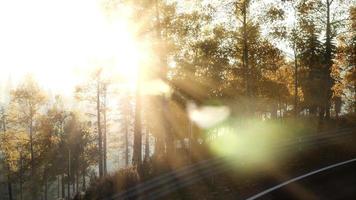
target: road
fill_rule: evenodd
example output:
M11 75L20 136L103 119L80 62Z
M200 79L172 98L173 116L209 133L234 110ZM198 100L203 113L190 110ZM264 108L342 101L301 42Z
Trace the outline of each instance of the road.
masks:
M352 199L356 199L356 161L351 163L347 164L326 170L319 173L314 174L305 178L292 183L286 185L256 199L288 199L292 200L297 199L316 199L337 200Z

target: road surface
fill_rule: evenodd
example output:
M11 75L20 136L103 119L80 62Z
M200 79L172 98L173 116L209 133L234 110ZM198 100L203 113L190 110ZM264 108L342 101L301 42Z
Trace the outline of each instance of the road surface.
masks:
M351 163L347 164L323 171L323 172L312 175L298 181L291 183L269 193L256 199L279 199L283 200L288 199L292 200L297 199L308 199L345 200L349 199L353 200L356 199L356 161Z

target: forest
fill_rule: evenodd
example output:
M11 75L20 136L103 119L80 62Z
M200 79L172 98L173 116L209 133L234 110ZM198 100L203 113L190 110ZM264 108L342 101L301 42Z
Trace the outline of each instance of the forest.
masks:
M20 69L0 61L0 139L0 200L113 199L236 199L224 197L219 192L235 187L241 179L237 172L218 175L207 174L207 179L197 181L173 194L155 198L148 192L143 192L141 198L132 196L136 192L122 193L140 184L146 187L157 182L147 182L163 175L206 160L233 156L225 161L251 181L262 182L252 174L260 167L270 165L286 166L289 159L307 163L318 162L319 151L334 152L333 157L356 156L355 139L347 139L351 150L335 153L333 147L325 146L291 159L293 153L274 153L274 145L304 137L315 137L348 127L355 134L356 128L356 0L198 0L194 1L166 0L105 0L87 1L96 6L104 22L115 28L107 28L112 37L98 34L106 27L98 25L96 18L85 18L86 1L76 3L78 10L71 9L71 3L64 1L58 16L48 25L40 20L50 16L49 3L33 0L38 13L36 25L32 29L46 30L52 36L27 36L38 32L26 31L15 33L29 41L35 37L34 46L42 40L43 49L36 54L37 49L20 42L15 48L25 48L27 53L23 56L15 50L15 60L25 60ZM64 66L72 57L81 56L84 52L103 55L104 59L100 59L89 66L84 64L74 76ZM83 45L77 48L63 37L67 34L73 34L74 40L89 41L99 46ZM44 67L33 68L25 66L29 57L47 62L37 61ZM43 26L62 26L67 29L61 33L39 28ZM57 54L55 49L62 48L61 43L67 43L62 55L40 54L48 51ZM81 18L72 25L59 25L65 17L67 23L76 17ZM4 50L0 49L4 57L8 57L13 48ZM206 164L199 168L203 174L210 164ZM87 27L97 31L86 36ZM6 19L15 25L22 20ZM117 21L129 28L115 27ZM8 36L0 34L0 44ZM0 26L5 27L5 21L0 19ZM52 85L65 88L58 91ZM117 194L130 196L120 198ZM215 190L219 195L213 198ZM194 172L189 178L198 175ZM21 11L12 15L21 15Z

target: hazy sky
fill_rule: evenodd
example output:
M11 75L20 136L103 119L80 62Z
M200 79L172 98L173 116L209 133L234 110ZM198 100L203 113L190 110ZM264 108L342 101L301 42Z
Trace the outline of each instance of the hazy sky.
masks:
M135 65L136 50L133 44L133 40L129 32L129 24L124 20L109 21L98 1L92 0L62 0L58 1L52 0L14 0L8 1L4 0L0 0L0 73L0 84L4 84L10 76L15 84L26 74L31 73L45 89L50 89L55 93L59 92L69 94L72 92L73 86L81 82L88 72L90 68L98 67L103 65L120 70L123 65L131 65Z

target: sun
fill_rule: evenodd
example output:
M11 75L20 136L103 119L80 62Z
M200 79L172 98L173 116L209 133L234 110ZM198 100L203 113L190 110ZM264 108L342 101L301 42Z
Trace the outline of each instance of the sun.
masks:
M124 81L128 88L136 88L138 73L145 53L142 49L140 43L136 41L132 25L125 15L120 15L110 19L100 6L100 1L90 0L64 0L60 1L50 0L17 1L0 1L0 24L2 33L0 37L0 52L3 59L0 60L0 67L2 71L0 76L1 80L7 80L9 76L15 83L22 80L23 76L31 74L37 79L40 85L53 92L70 94L75 86L84 81L90 71L98 67L108 68L112 77L125 77Z
M123 20L119 20L117 21L108 23L96 35L102 35L96 39L100 42L95 45L98 45L94 48L97 49L94 56L91 57L93 67L98 66L103 68L108 72L107 76L110 76L113 81L125 87L129 90L135 90L139 73L143 60L142 60L144 52L143 52L139 43L135 40L134 35L130 30L129 23Z

